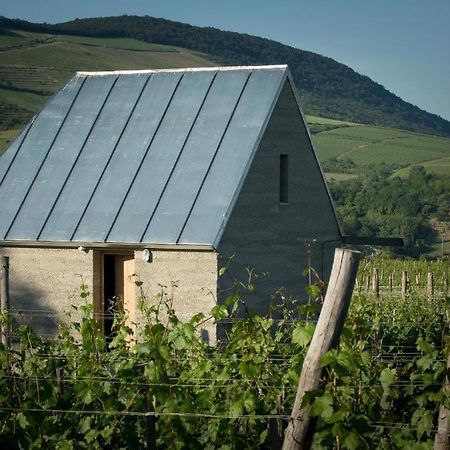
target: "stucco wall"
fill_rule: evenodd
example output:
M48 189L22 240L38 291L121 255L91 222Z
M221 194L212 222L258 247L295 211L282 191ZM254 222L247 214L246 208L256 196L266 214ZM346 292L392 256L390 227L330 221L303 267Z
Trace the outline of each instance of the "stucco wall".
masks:
M145 262L142 257L142 251L135 251L135 268L137 277L142 283L142 287L146 300L153 303L158 301L159 294L164 293L171 301L178 317L183 320L187 320L197 313L202 313L207 316L211 309L217 303L217 253L210 251L175 251L153 250L151 262ZM215 340L215 329L211 321L203 325L202 335L211 342ZM137 286L135 295L139 296L139 290Z
M0 248L0 256L9 256L10 270L10 299L11 307L22 312L21 320L43 335L51 335L57 332L57 324L59 320L63 320L64 314L73 311L72 305L82 304L83 300L79 297L81 283L85 284L91 293L93 289L94 280L93 271L93 254L91 250L88 254L75 249L20 248Z
M301 272L308 266L307 247L310 243L311 263L318 273L327 278L335 243L330 241L339 240L339 230L325 186L306 131L303 125L290 85L286 82L255 157L223 236L219 249L221 257L220 264L225 265L229 257L235 255L230 266L236 278L245 279L245 267L251 267L258 273L264 272L268 275L256 280L257 292L249 296L248 301L252 309L262 313L268 313L271 293L280 288L300 299L306 298L304 289L307 283ZM279 204L279 178L280 154L287 154L289 161L289 204Z
M101 286L102 280L100 265L102 251L91 251L87 253L74 249L20 248L0 248L0 256L10 256L10 299L12 308L23 312L22 321L32 326L36 331L45 336L56 334L58 321L64 320L64 313L73 312L72 306L84 303L79 295L81 283L85 284L92 295L102 296ZM143 283L142 288L148 302L156 302L161 291L171 299L175 310L180 319L187 320L194 314L201 312L207 315L217 301L217 253L202 251L174 251L152 250L152 262L145 262L142 257L142 251L135 251L135 269L137 277ZM204 324L202 334L211 341L215 341L215 329L211 322ZM135 287L136 298L140 297L140 287Z

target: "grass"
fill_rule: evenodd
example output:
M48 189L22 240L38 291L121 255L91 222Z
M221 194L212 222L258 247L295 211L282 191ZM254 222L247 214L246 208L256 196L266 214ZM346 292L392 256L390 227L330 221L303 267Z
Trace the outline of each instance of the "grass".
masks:
M405 167L397 173L401 175L407 173L413 165L422 165L431 172L450 175L450 139L400 130L359 124L344 125L338 121L336 128L325 130L312 136L319 158L323 161L333 157L340 159L349 158L358 166L383 163L400 165ZM314 118L315 125L320 124L320 118ZM325 119L325 123L329 123L329 119Z
M8 145L9 145L12 140L18 135L21 130L19 129L10 129L12 130L0 131L0 154L4 148Z
M136 51L159 52L173 52L180 53L179 49L169 46L144 42L128 38L99 38L80 36L61 35L56 37L56 41L69 42L90 46L104 47Z
M11 123L21 126L44 105L48 97L64 85L65 81L78 71L116 70L121 69L127 70L173 68L211 66L216 65L204 55L183 49L155 44L151 44L132 39L118 38L95 38L76 36L56 36L45 34L17 32L17 36L0 36L0 128L11 127Z
M439 174L446 175L450 174L450 156L442 158L433 160L420 164L429 172ZM394 173L399 176L407 176L413 166L413 165L404 168L399 170Z
M358 178L358 175L354 174L345 173L327 172L325 173L324 173L326 181L328 182L335 181L344 181L352 179Z

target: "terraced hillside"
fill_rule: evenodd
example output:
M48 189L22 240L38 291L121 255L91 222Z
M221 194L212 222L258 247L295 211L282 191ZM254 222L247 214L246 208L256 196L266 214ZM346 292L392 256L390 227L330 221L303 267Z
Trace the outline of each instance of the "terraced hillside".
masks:
M167 46L147 43L133 39L121 38L95 38L75 36L57 36L48 34L14 31L11 36L0 36L0 129L10 129L23 125L66 80L75 72L81 70L104 70L209 66L214 64L204 56L188 50Z

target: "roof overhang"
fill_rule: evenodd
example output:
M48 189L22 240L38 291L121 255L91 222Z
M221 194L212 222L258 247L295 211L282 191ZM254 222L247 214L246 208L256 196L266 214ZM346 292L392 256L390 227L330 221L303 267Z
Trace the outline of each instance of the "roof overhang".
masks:
M203 244L160 244L144 243L100 242L83 242L45 241L13 240L8 241L0 241L0 248L5 247L14 248L14 247L27 248L77 249L81 247L85 249L110 249L133 250L141 250L145 249L156 250L163 250L196 251L216 251L212 246Z

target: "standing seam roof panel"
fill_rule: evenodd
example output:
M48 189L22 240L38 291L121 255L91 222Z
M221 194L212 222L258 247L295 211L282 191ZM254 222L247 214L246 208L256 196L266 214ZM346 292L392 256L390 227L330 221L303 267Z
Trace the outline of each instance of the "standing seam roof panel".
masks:
M161 201L143 239L144 242L159 242L176 243L203 180L207 172L244 86L251 71L237 71L233 73L218 73L208 94L179 160L163 194Z
M86 142L64 186L41 236L44 241L50 236L66 241L70 241L100 176L112 153L134 107L148 76L127 75L117 78L117 83L114 76L105 77L104 82L116 82L107 96L106 101Z
M35 180L13 225L6 236L10 239L22 239L37 238L65 184L68 174L75 163L80 152L97 117L106 94L111 87L113 83L101 83L97 80L88 78L81 89L60 130Z
M1 156L0 161L0 186L2 185L4 178L8 172L10 168L28 133L32 125L30 122L14 140L8 147L8 152L4 152Z
M173 168L193 125L199 110L216 72L188 73L183 76L154 140L146 156L125 202L107 240L109 242L140 242L149 220L160 197L163 192L166 182Z
M2 212L0 216L0 237L4 238L14 219L21 205L52 145L84 81L85 77L75 77L48 103L35 119L10 169L4 179L0 189L0 203Z
M80 241L103 242L106 238L107 233L113 225L116 215L125 199L126 194L153 138L173 94L182 76L182 73L170 73L166 74L153 74L140 98L132 117L119 142L117 148L108 165L87 208L75 234L72 240Z
M178 243L208 244L216 246L221 235L244 179L247 173L271 112L276 102L286 76L285 71L275 70L255 70L252 75L246 87L220 148L199 195L180 239Z

